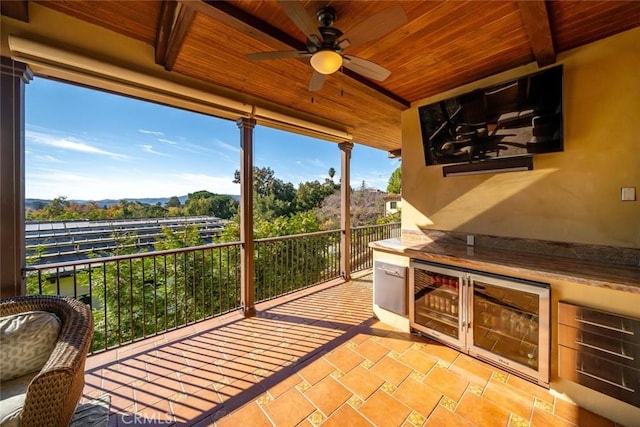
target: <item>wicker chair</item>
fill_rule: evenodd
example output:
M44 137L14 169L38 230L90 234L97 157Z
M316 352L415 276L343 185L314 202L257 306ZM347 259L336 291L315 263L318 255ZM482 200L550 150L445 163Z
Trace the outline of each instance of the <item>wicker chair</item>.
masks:
M27 427L34 426L65 426L69 424L81 396L84 385L84 377L85 363L93 334L93 321L92 314L88 306L72 298L66 297L37 295L10 298L0 301L0 317L30 311L44 311L54 313L61 321L61 328L56 345L48 360L42 369L32 380L28 387L25 401L21 416L21 426Z

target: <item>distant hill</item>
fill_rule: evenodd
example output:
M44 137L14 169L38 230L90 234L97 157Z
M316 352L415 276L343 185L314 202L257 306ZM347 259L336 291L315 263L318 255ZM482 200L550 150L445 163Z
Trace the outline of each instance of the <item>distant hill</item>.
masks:
M163 207L169 201L171 197L164 197L162 198L123 198L127 201L132 202L139 202L144 204L153 205L160 203ZM25 198L25 208L28 210L33 210L40 209L52 201L49 199L45 199ZM93 201L97 202L99 206L106 206L108 207L118 203L123 199L112 199L90 200L68 199L69 202L80 204L86 204ZM183 205L188 197L187 195L177 197ZM240 197L239 195L228 195L239 201Z

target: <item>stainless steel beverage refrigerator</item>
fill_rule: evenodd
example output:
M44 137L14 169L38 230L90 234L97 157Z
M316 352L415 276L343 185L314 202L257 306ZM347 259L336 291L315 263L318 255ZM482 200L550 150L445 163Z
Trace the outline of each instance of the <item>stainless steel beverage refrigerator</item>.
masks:
M540 385L549 387L550 329L550 288L547 284L454 267L420 260L412 260L410 266L410 315L411 327L415 330L477 358L482 359L503 369L514 373Z

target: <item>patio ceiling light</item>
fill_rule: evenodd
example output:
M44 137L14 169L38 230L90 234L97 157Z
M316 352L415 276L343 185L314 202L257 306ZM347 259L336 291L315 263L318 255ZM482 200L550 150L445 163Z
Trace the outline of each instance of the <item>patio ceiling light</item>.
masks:
M337 71L342 65L343 61L342 56L338 53L332 50L324 49L326 50L320 50L314 53L311 58L310 62L312 66L318 73L325 74L331 74Z

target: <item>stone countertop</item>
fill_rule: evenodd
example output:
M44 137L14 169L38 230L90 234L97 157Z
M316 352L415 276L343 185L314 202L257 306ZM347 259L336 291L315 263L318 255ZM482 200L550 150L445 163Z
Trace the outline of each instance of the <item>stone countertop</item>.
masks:
M492 248L483 248L449 243L404 241L398 238L384 240L371 242L370 247L374 249L408 256L412 258L449 264L470 269L483 270L506 275L518 276L524 275L528 276L534 275L538 281L544 279L567 281L587 285L640 294L640 266L618 265L540 254L510 251Z

